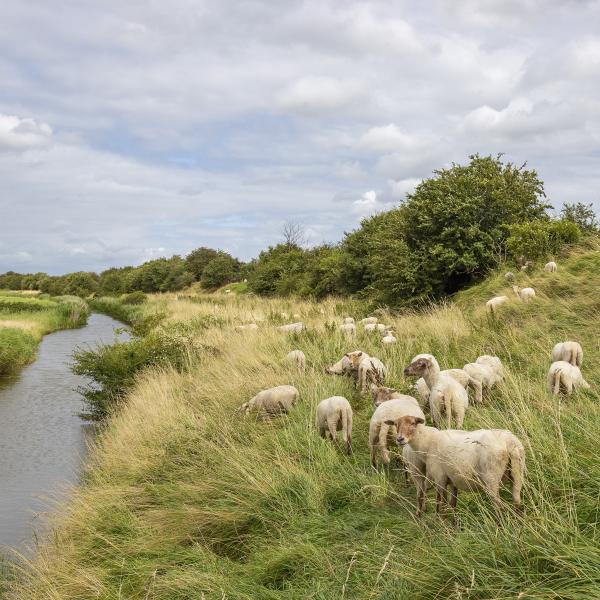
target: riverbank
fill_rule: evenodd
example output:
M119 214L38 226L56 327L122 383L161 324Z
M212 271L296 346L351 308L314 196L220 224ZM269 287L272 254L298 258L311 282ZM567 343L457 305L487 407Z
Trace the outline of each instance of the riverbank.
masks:
M595 597L600 586L600 560L596 527L600 493L600 467L596 450L600 433L600 353L596 333L600 325L597 290L600 286L600 252L585 252L561 261L557 273L516 274L518 286L532 285L538 294L534 304L519 303L500 273L456 298L457 302L398 317L381 312L380 320L395 327L398 344L384 348L379 335L361 331L352 343L335 331L345 314L362 317L357 306L334 300L318 303L258 299L250 296L151 297L146 310L166 312L165 320L195 341L187 369L152 368L140 375L102 435L84 485L76 491L13 597L20 599L126 598L143 600L232 599L437 598L561 598L571 600ZM432 495L424 518L414 519L414 488L405 484L400 472L375 472L370 468L367 435L372 400L358 393L349 379L327 376L323 368L356 347L381 358L389 369L389 384L411 394L409 384L401 370L416 353L432 352L444 367L459 367L483 354L497 354L508 371L504 383L467 412L465 428L495 427L512 429L526 445L527 465L523 519L506 512L499 528L486 498L461 492L456 519L434 515ZM562 401L546 393L546 376L553 344L568 338L580 341L585 351L583 374L592 387ZM346 396L354 408L354 454L348 458L319 437L313 423L317 401L332 395ZM289 416L269 423L239 417L235 410L260 389L286 383L298 387L301 399ZM484 302L497 293L512 297L497 321L488 321ZM286 320L281 313L298 314L308 329L299 335L287 335L274 328ZM289 349L303 349L309 370L303 375L284 360ZM235 325L256 321L259 330L235 331Z
M80 327L85 324L89 313L89 308L86 302L75 296L52 297L27 293L0 290L0 376L12 374L34 360L38 346L44 335L58 330Z

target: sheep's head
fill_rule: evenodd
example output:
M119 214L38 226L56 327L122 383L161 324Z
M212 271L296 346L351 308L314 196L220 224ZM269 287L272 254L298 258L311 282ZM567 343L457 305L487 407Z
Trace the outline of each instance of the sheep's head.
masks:
M372 385L371 390L374 406L376 409L382 403L392 399L397 392L397 390L389 387Z
M420 417L408 416L404 416L396 421L391 420L385 421L386 425L395 426L397 431L397 436L396 441L399 446L403 446L411 442L419 425L424 424L424 419Z
M248 402L244 403L237 409L237 412L241 412L244 416L248 415L250 411L250 403Z
M346 353L345 356L350 362L352 368L357 370L361 361L365 355L362 351L357 350L349 353Z
M410 376L421 377L431 368L433 364L430 358L423 357L416 357L404 370L404 376Z

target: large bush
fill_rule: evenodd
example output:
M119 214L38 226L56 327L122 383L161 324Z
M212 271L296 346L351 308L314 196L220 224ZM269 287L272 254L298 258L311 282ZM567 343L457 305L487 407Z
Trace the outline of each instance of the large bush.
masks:
M226 252L219 251L216 257L211 260L206 266L202 272L200 282L203 288L211 290L218 288L239 278L240 263L234 258Z
M575 243L579 240L581 233L577 225L573 222L564 220L554 221L540 221L527 222L511 226L507 246L509 252L515 259L530 260L543 259L558 253L563 246Z

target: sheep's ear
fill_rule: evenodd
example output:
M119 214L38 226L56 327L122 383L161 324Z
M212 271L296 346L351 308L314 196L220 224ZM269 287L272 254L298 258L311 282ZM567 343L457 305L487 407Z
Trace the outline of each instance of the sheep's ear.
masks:
M391 426L395 426L396 424L396 422L392 420L388 420L384 421L385 424Z
M357 354L359 357L362 356L363 352L361 351L360 350Z
M425 422L423 418L418 417L417 419L416 417L416 424L424 424Z

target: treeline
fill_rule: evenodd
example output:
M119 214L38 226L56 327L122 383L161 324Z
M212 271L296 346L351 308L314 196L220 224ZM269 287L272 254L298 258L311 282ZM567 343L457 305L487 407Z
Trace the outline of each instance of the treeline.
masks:
M580 203L565 204L559 218L551 218L542 182L534 170L503 161L501 157L473 155L467 165L456 165L435 171L432 177L421 182L399 207L363 220L358 229L346 234L340 244L303 248L300 228L288 224L284 232L284 242L270 247L246 265L225 252L202 247L184 257L176 256L149 261L140 266L109 269L99 274L82 272L59 276L8 273L0 276L0 288L36 289L55 295L118 295L137 291L146 292L178 291L197 281L207 291L246 278L248 290L262 296L291 295L320 298L330 294L352 295L392 307L432 300L454 292L483 278L487 272L504 262L538 261L556 255L566 245L576 243L583 234L597 231L596 218L591 206Z

